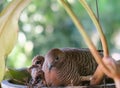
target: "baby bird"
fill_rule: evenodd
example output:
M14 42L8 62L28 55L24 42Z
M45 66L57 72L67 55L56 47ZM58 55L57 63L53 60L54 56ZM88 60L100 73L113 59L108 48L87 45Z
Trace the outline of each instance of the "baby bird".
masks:
M42 70L44 71L45 75L45 79L47 83L47 85L52 86L67 86L71 84L72 82L72 85L76 86L80 85L82 81L88 81L89 79L90 78L85 78L88 76L93 74L97 66L97 64L95 60L94 59L94 58L88 49L81 49L71 48L67 48L61 49L55 48L51 50L46 54L44 63L43 64Z
M45 77L44 76L44 72L42 70L42 66L44 62L44 57L39 55L38 55L34 57L32 61L32 65L33 66L29 67L28 71L31 75L32 79L30 82L33 86L35 85L41 87L42 86L46 86Z
M36 65L40 66L40 64L42 68L44 61L44 57L39 55L38 55L34 57L32 61L32 65Z
M32 65L29 69L29 71L32 77L32 80L29 82L34 86L38 86L36 87L40 86L38 87L46 86L46 83L44 73L41 69L42 68L38 68L40 67L36 65Z

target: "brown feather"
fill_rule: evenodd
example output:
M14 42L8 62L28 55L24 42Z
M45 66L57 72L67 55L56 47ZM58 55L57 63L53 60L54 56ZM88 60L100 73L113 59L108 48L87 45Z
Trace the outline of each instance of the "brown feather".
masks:
M43 68L42 68L45 73L45 77L46 81L47 82L49 86L62 86L60 85L66 86L71 84L71 80L73 84L74 85L76 85L74 86L80 85L82 81L86 81L84 80L85 76L92 75L94 72L97 66L97 64L94 59L94 58L88 49L82 49L72 48L68 48L58 49L56 48L51 50L46 54L45 59L45 61L43 65ZM84 78L81 77L83 76Z

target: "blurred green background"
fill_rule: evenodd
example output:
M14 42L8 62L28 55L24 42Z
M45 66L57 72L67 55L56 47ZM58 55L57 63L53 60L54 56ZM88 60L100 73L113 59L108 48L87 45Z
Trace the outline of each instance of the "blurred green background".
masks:
M59 2L59 0L32 0L32 1L22 13L19 20L19 29L20 27L18 39L16 45L11 53L7 58L7 66L13 68L18 68L30 66L32 58L36 55L39 54L44 56L47 52L49 50L53 48L75 47L78 48L87 48L87 47L83 40L81 35L76 28L73 23L71 19L66 12L62 6ZM98 5L100 20L102 27L107 39L109 49L111 56L115 58L115 59L119 59L120 57L120 41L119 43L120 37L120 4L119 6L120 0L98 0ZM102 49L100 41L99 36L94 25L90 19L88 15L85 10L78 1L79 0L68 0L70 3L72 8L85 28L87 32L98 49ZM96 0L87 0L87 1L91 7L95 14L97 14L96 7ZM0 12L8 3L13 0L0 0Z

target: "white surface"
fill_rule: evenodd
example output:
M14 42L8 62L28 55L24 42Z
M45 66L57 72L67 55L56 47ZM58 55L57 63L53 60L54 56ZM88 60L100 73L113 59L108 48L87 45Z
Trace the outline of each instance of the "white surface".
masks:
M1 84L2 88L27 88L27 86L20 85L9 83L9 81L7 80L3 80Z

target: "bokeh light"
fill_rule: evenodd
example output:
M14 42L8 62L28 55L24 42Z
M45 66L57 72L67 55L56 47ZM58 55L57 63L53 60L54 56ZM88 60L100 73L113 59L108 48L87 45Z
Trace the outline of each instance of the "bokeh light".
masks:
M47 52L49 50L53 48L76 47L74 48L87 48L87 46L84 41L71 19L67 13L59 2L59 0L32 0L32 1L21 14L20 16L19 23L19 33L18 40L15 46L15 47L11 53L8 57L7 64L8 67L17 68L30 66L32 58L36 55L39 54L44 56ZM120 13L119 11L120 7L119 5L120 1L118 0L99 0L98 2L99 10L100 22L104 32L107 40L110 53L111 56L117 60L120 58L120 41L119 43L120 35ZM84 8L80 4L78 0L68 0L71 5L72 8L77 15L78 18L81 22L85 28L87 32L97 48L97 49L101 49L99 44L100 44L99 34L97 32L94 25L90 19L90 18ZM87 0L87 1L93 10L96 15L96 9L95 0ZM2 2L0 2L0 9L3 9L11 0L6 0Z

